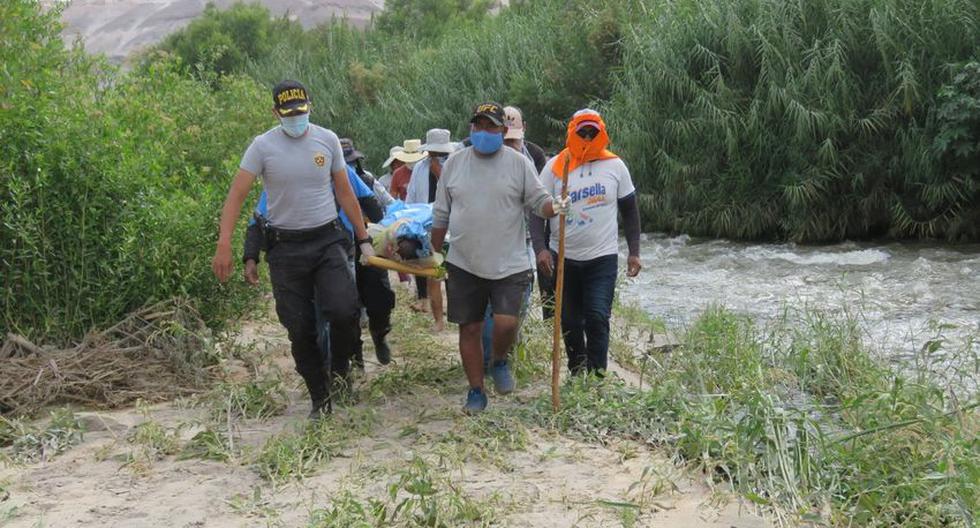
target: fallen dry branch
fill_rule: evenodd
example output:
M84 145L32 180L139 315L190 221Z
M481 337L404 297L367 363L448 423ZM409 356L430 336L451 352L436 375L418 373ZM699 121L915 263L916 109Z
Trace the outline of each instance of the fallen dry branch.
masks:
M206 381L209 375L207 368L215 359L207 340L209 332L197 312L183 300L176 299L159 303L137 310L115 325L103 331L89 334L77 346L57 350L41 347L20 336L9 334L0 349L0 413L31 414L48 405L73 403L103 408L120 406L138 400L159 401L194 392Z

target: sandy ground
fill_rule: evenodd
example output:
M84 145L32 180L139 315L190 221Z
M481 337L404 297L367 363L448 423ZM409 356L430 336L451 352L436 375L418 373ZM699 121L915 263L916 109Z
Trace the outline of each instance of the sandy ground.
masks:
M87 429L82 443L50 461L26 466L5 466L0 472L0 483L7 483L9 498L0 498L0 525L14 527L50 526L155 527L307 526L314 510L327 507L338 494L346 491L364 500L371 498L385 500L389 484L417 459L426 460L436 477L466 497L496 502L498 515L494 525L519 527L628 526L750 528L769 526L766 521L748 511L722 489L707 487L703 478L677 466L662 454L636 442L614 440L602 445L580 442L543 429L529 428L522 449L476 452L452 441L472 423L458 411L465 382L460 375L459 387L420 388L392 397L341 409L337 413L375 412L379 422L370 435L350 439L341 454L318 468L311 477L274 485L262 479L248 461L247 455L275 434L298 429L305 423L308 402L291 367L285 335L271 317L245 324L238 339L257 353L269 354L290 379L290 403L284 414L268 419L237 422L235 438L246 454L229 462L180 460L175 456L141 458L128 437L134 426L149 419L180 430L182 439L189 439L207 420L207 410L189 400L145 408L81 414ZM540 383L523 387L510 397L491 396L491 406L520 406L548 388ZM449 332L438 335L448 364L454 361L455 336ZM622 501L643 505L633 524L625 524ZM376 376L380 368L396 369L406 362L395 351L395 363L384 368L368 361L366 377ZM374 356L368 347L365 358Z

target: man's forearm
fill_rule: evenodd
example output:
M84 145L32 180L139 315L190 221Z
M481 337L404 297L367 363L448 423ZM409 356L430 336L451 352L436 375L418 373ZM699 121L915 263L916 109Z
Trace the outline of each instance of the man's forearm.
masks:
M536 255L547 248L547 242L545 237L545 233L547 221L537 215L529 215L529 229L531 237L533 250Z
M548 219L558 215L554 209L553 203L551 200L547 200L541 208L541 211L539 215L541 218Z
M433 228L431 234L431 240L434 252L441 252L443 248L445 237L447 233L447 228Z
M254 176L243 171L239 171L232 184L223 206L219 226L218 246L230 248L232 241L235 227L237 223L241 210L243 204L246 199L254 181Z
M234 200L230 195L226 200L223 208L221 218L219 224L219 229L218 246L230 248L234 232L235 225L241 209L241 203Z
M641 223L637 197L635 193L618 200L618 207L623 219L624 232L630 256L639 256L640 248L639 242L641 230Z

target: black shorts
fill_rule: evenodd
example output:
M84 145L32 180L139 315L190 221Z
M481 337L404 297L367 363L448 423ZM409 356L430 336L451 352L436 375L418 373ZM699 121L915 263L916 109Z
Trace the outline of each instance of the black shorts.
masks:
M447 315L449 321L458 324L464 324L483 321L488 302L492 303L494 314L518 317L521 312L526 290L533 279L533 272L529 270L521 272L496 280L481 278L447 262L447 294L448 306Z

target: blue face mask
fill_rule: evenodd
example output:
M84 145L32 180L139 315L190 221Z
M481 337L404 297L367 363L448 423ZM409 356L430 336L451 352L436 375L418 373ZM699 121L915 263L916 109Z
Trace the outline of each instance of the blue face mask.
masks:
M482 154L492 154L498 151L502 147L504 138L502 133L495 133L484 131L473 131L470 136L470 140L475 150Z
M297 138L303 135L306 131L309 125L309 113L299 114L301 115L280 117L281 126L284 132L291 137Z

